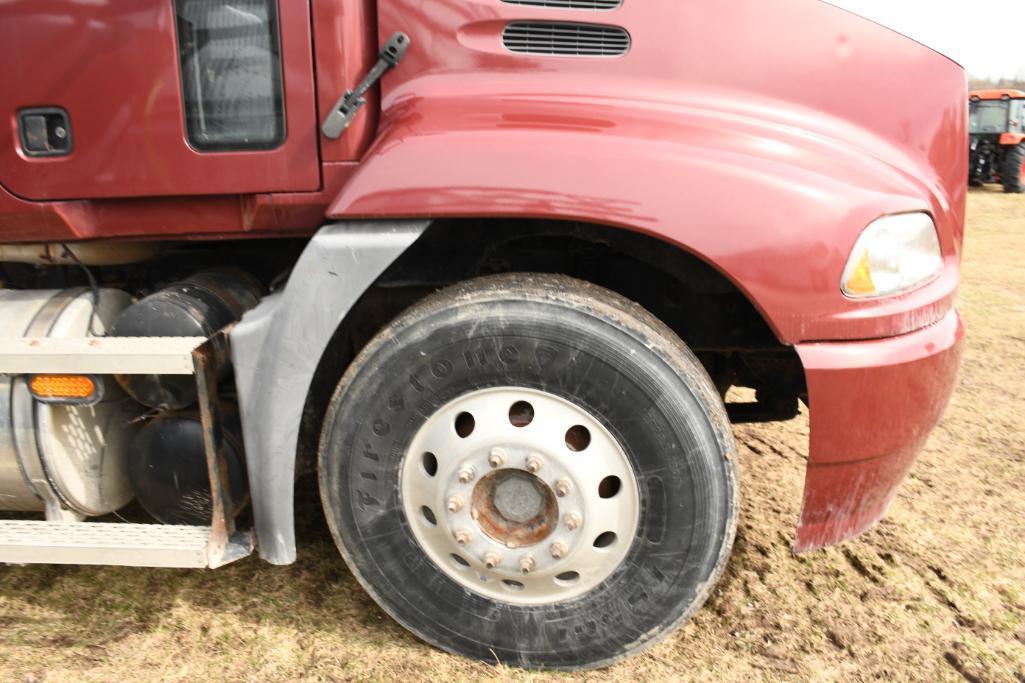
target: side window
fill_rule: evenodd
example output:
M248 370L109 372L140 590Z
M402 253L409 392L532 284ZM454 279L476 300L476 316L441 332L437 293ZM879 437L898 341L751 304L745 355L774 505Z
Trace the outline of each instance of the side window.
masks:
M1012 104L1012 112L1011 119L1017 121L1017 125L1014 127L1012 132L1016 132L1021 133L1025 132L1025 99L1014 100Z
M187 139L192 148L202 151L217 151L271 149L280 145L285 139L285 123L277 0L174 0Z

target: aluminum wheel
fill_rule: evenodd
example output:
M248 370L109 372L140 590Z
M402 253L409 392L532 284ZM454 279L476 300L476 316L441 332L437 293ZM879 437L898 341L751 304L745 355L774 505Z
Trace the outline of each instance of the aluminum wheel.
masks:
M588 411L562 398L532 389L509 387L474 391L449 402L428 419L415 436L403 461L400 484L404 514L417 541L439 568L465 588L497 600L523 605L565 601L592 589L612 574L626 555L638 524L639 494L633 470L622 446Z

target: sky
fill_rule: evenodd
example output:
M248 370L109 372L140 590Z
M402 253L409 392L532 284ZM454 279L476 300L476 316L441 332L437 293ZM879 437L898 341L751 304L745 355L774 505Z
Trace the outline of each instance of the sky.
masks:
M1025 0L826 0L833 4L856 12L909 36L949 56L962 64L971 77L984 78L1025 78Z

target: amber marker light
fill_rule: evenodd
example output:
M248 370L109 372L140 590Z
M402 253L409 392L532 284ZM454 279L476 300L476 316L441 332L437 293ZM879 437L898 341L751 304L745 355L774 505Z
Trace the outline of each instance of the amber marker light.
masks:
M29 380L29 390L33 397L40 402L54 404L89 405L96 403L102 398L102 383L91 375L36 374L31 376Z

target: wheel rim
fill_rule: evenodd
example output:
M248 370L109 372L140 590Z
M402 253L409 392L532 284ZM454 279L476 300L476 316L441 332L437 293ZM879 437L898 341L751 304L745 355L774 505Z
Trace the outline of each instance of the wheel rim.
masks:
M639 492L633 469L621 445L590 412L564 399L538 390L509 387L473 391L450 402L432 415L414 437L402 465L400 489L405 517L418 543L441 571L469 590L496 600L523 605L562 602L587 592L609 577L622 562L634 538L639 516Z

